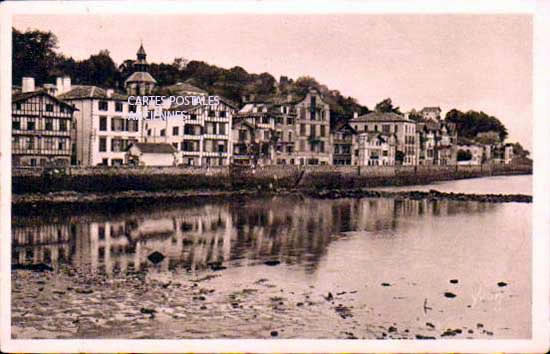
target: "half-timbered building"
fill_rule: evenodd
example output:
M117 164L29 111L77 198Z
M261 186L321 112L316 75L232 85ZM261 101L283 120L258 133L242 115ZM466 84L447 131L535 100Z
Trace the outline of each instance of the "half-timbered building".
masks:
M73 113L75 109L72 105L51 95L43 90L34 90L34 82L30 91L12 94L12 166L17 167L30 167L69 166L71 156L71 131L73 120Z

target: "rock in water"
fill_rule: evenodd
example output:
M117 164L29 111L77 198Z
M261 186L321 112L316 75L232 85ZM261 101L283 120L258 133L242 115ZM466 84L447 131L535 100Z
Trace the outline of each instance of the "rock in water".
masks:
M163 261L165 257L163 254L157 251L155 251L148 256L149 262L150 260L153 264L157 264Z

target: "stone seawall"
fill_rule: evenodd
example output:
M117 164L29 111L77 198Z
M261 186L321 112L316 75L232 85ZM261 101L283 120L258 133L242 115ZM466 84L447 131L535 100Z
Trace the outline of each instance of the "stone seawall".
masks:
M48 175L39 170L13 170L12 191L16 194L57 192L68 191L98 193L109 193L125 191L146 191L153 192L177 190L225 191L232 190L265 190L298 188L303 189L318 189L337 188L344 189L425 184L437 181L478 177L495 175L524 174L532 173L532 166L516 165L485 165L481 166L397 166L393 167L315 166L302 167L298 166L277 166L259 167L255 169L245 168L199 168L185 167L105 168L69 168L64 175Z

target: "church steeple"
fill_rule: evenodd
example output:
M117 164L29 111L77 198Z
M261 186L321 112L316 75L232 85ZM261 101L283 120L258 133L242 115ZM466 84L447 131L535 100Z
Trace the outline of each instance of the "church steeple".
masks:
M142 43L141 44L137 53L137 59L134 63L134 71L137 72L147 72L148 70L148 64L146 60L146 56L147 56Z
M140 60L146 60L146 53L143 47L143 46L142 42L138 50L137 55L137 59Z
M137 60L133 64L133 73L125 81L125 85L128 95L142 95L151 94L156 84L156 80L148 73L148 64L146 60L146 53L143 47L142 42L137 52Z

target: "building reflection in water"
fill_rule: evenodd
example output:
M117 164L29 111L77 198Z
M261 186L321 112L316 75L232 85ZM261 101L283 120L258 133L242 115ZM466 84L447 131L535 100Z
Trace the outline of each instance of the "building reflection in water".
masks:
M308 272L313 272L326 252L331 241L348 231L365 231L374 232L384 230L405 231L412 224L407 222L411 218L424 218L486 212L496 209L498 205L489 203L387 199L351 199L325 200L291 197L275 197L267 199L257 199L215 203L197 207L178 207L154 212L145 211L108 218L98 217L85 220L67 217L65 223L51 224L44 220L29 225L21 224L13 225L12 263L48 263L55 267L60 263L69 263L81 271L110 274L140 271L153 268L157 271L180 269L195 273L215 264L230 261L234 264L253 264L269 260L278 260L290 264L301 264ZM154 251L162 253L166 259L154 266L147 258Z

